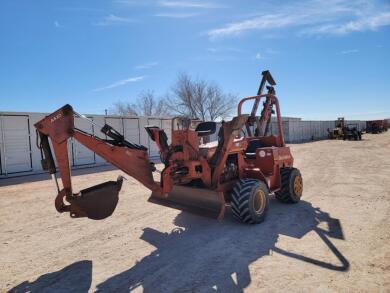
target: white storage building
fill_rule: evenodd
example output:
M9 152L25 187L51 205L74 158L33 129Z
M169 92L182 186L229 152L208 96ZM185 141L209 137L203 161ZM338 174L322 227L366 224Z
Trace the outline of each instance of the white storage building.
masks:
M36 131L34 125L37 121L41 120L48 113L0 112L0 179L3 178L43 172L41 165L41 155L40 151L36 145ZM169 139L171 135L171 119L167 118L128 116L112 116L94 115L85 115L99 125L109 124L122 134L123 134L128 141L146 146L148 148L150 157L155 160L159 160L159 155L157 147L154 142L150 139L144 128L145 125L154 125L164 129ZM335 121L303 121L299 118L283 117L283 126L286 142L293 143L327 138L327 128L331 129L335 127ZM77 142L71 139L69 142L69 155L72 168L77 168L107 164L103 159ZM85 119L79 118L75 118L75 126L80 129L105 139L103 134ZM278 130L277 123L273 118L270 127L271 133L276 134ZM360 129L365 128L365 121L347 121L347 123L357 123ZM212 136L211 140L217 140L217 133Z
M38 121L45 117L46 113L0 112L0 178L43 172L41 165L41 155L40 151L36 145L37 136L34 124ZM127 140L148 147L150 156L157 159L159 157L158 150L153 141L151 141L144 128L145 125L154 125L163 128L166 132L169 139L171 134L171 119L165 118L128 116L124 117L120 116L85 115L96 123L101 125L108 124L124 135ZM76 168L94 165L106 164L105 160L95 154L76 141L71 139L69 142L69 148L71 164L72 168ZM81 118L75 118L75 126L80 129L102 138L105 138L102 132L86 120Z

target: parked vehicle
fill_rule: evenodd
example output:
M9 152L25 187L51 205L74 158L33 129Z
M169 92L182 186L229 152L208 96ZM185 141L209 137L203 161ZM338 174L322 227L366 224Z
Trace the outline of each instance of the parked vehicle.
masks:
M366 124L367 133L369 133L378 134L388 130L388 120L386 119L382 120L375 120L367 121Z

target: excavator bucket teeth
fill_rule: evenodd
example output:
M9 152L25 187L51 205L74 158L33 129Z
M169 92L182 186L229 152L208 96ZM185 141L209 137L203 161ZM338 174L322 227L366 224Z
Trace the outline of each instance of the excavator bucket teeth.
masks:
M94 220L99 220L104 219L108 217L113 213L115 209L119 199L118 195L122 185L123 177L119 176L117 181L109 181L80 191L80 193L71 200L71 217L87 217Z
M219 193L213 190L175 185L171 191L164 197L158 195L153 192L148 201L157 204L177 209L186 211L208 217L222 219L224 214L225 204L223 193Z

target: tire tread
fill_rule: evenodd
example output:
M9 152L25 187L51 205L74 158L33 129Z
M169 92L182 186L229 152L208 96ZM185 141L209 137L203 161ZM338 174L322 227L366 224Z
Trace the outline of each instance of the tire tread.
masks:
M232 191L231 198L231 209L234 217L238 220L245 223L250 224L255 224L256 222L252 217L250 212L248 203L252 192L256 185L263 183L257 179L249 178L247 179L240 179L236 184Z
M281 190L277 192L275 192L275 197L280 201L284 203L294 203L298 202L292 197L292 192L291 188L290 183L291 176L294 171L299 169L293 168L282 168L280 172L281 172Z

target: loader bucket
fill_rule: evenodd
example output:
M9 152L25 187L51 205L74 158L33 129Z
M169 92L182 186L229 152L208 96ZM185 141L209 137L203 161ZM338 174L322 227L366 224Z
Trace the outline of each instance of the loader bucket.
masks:
M117 181L110 181L79 191L81 192L71 199L71 211L70 215L75 218L85 216L91 219L96 220L100 220L108 217L112 214L115 209L118 202L118 195L122 185L123 177L119 176Z
M189 187L187 186L174 185L172 191L167 194L165 198L157 194L153 193L147 201L157 204L177 209L186 211L208 217L222 219L224 214L225 206L224 194L210 189Z

